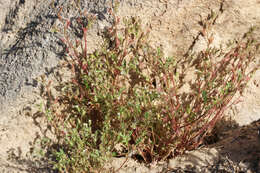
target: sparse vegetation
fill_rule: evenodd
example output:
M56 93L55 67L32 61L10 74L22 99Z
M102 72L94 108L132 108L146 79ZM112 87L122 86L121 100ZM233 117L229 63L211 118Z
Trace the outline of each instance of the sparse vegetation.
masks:
M71 38L71 21L60 19L64 23L63 42L67 47L67 55L71 58L67 65L71 70L73 78L65 83L60 83L55 95L51 93L50 85L46 85L46 94L48 101L45 112L48 117L48 123L57 138L57 141L44 142L44 147L51 149L53 166L61 172L89 172L102 171L104 163L112 157L116 157L138 155L147 163L159 160L164 160L182 154L186 151L195 149L203 143L203 139L210 134L215 125L222 117L225 110L239 101L232 98L237 93L242 92L251 76L257 68L247 69L254 60L257 47L249 32L242 39L232 42L224 49L211 47L212 37L206 37L206 24L202 33L208 41L208 48L198 53L190 52L182 57L165 57L162 48L154 48L149 44L148 32L143 32L138 18L133 17L126 19L122 19L124 24L121 28L120 19L110 10L111 14L114 18L114 24L104 33L104 42L101 48L90 54L87 50L87 34L89 25L84 23L91 18L83 13L77 20L78 28L82 34L82 40ZM55 143L56 147L51 147Z

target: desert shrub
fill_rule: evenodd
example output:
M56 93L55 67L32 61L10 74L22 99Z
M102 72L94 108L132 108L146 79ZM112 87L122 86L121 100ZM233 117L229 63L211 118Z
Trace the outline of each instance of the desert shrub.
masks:
M198 53L190 53L182 57L165 57L162 48L153 48L148 41L148 32L143 32L139 19L132 17L123 20L123 26L119 25L120 19L111 13L114 18L114 23L104 34L104 44L92 53L87 52L87 35L88 25L84 25L84 21L90 18L85 16L77 19L79 28L82 33L82 39L71 38L70 20L64 20L60 15L60 20L65 22L62 41L67 47L67 54L70 59L67 64L72 73L72 79L59 85L56 96L51 93L51 89L46 85L46 91L49 101L46 111L49 125L57 137L56 146L52 151L54 158L53 166L62 172L91 172L101 169L104 162L108 161L112 156L130 156L134 153L142 157L145 162L149 162L171 158L198 147L203 141L204 137L210 133L217 121L221 119L225 110L239 100L232 99L237 92L242 92L251 76L257 67L253 68L249 71L247 67L255 60L256 45L249 33L245 38L230 43L225 50L210 47L210 40L208 48Z

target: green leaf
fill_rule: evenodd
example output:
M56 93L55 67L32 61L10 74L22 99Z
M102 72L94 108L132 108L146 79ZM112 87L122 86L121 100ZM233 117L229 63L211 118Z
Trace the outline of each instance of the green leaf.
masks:
M205 90L203 91L202 92L203 101L206 102L208 101L207 92Z

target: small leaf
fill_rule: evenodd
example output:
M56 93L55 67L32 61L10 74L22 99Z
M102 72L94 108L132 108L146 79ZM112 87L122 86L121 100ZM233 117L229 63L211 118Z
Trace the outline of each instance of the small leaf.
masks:
M205 102L207 102L208 98L207 97L207 93L204 89L204 91L202 91L202 95L204 103Z

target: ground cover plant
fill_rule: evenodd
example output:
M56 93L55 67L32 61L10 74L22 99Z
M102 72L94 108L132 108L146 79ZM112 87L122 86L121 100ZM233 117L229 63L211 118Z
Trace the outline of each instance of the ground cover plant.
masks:
M60 84L56 88L56 94L53 94L49 82L46 86L45 95L48 99L45 112L47 116L49 126L58 139L49 142L43 141L45 147L51 149L53 167L61 172L93 172L104 171L103 165L112 157L126 157L137 156L147 163L160 160L165 160L182 154L186 151L195 149L202 144L205 137L210 134L215 125L223 116L224 110L240 101L233 98L236 93L241 93L258 66L248 69L249 65L255 61L255 54L259 45L253 40L249 31L242 39L231 42L225 49L211 47L212 37L207 37L207 23L202 23L202 34L208 42L208 48L198 53L189 52L181 57L164 57L163 48L154 48L149 43L148 36L149 32L143 32L138 18L132 17L121 19L115 15L111 8L110 12L114 20L113 25L104 32L104 43L100 48L90 54L87 49L87 36L91 21L95 19L84 12L75 20L79 37L72 37L75 27L70 20L62 18L62 8L58 17L64 24L64 30L60 32L64 35L61 39L67 48L68 61L66 65L71 71L72 76L71 80ZM213 13L209 15L208 20L215 20ZM188 81L189 75L193 77Z

